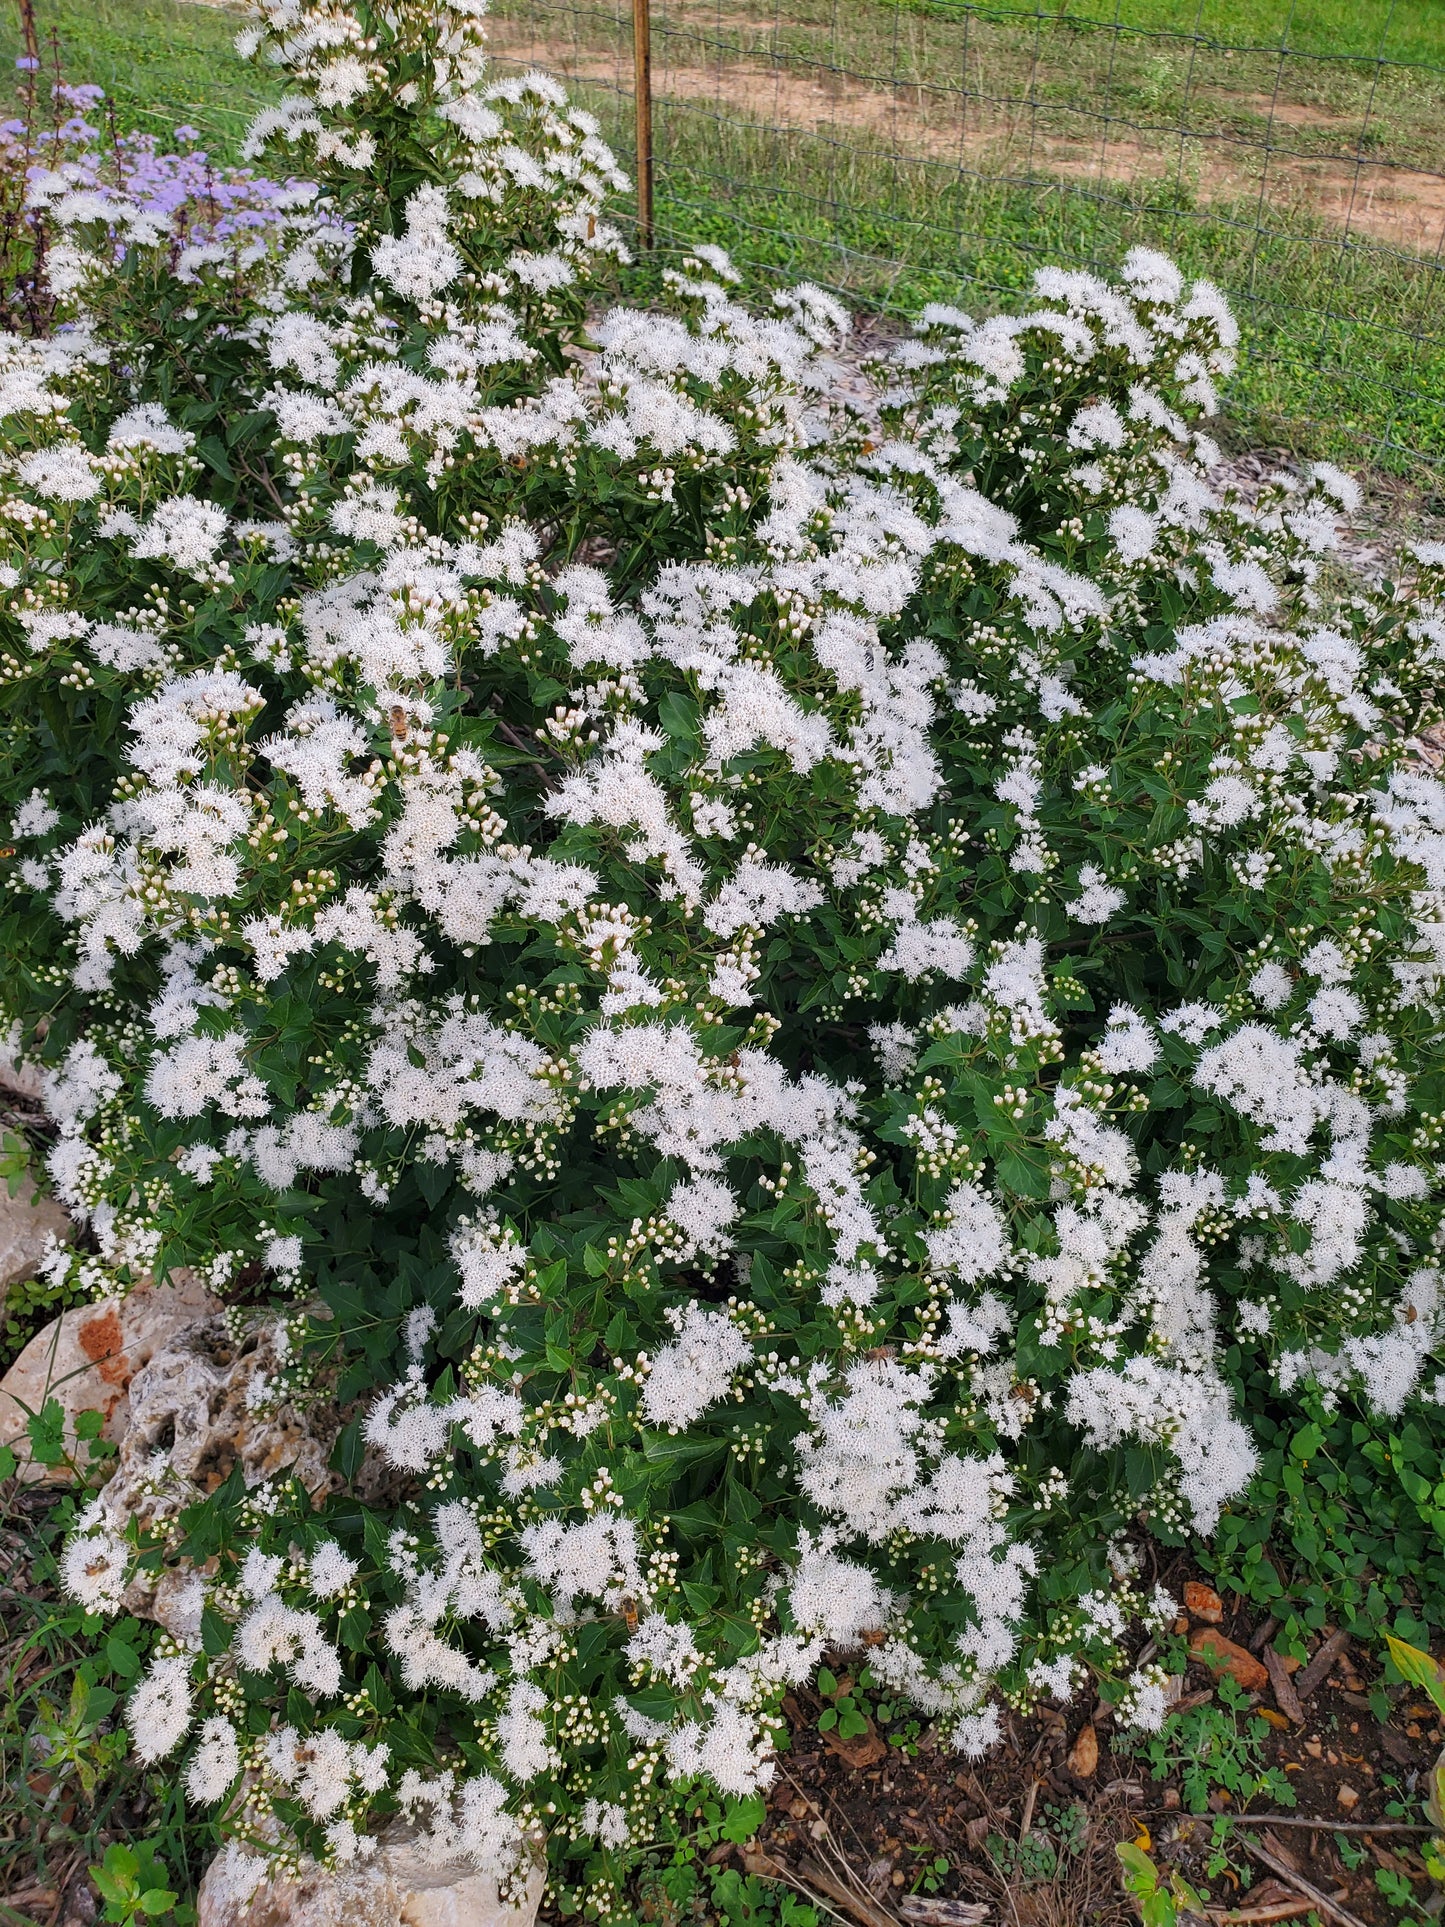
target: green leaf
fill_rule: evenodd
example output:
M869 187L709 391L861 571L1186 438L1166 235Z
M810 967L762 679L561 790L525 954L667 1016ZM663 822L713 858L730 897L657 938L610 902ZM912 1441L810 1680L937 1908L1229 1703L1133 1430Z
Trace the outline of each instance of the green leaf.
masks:
M235 480L224 443L218 436L212 435L198 440L195 446L197 455L212 471L228 481Z
M694 700L674 691L664 695L658 706L658 719L666 735L690 743L698 737L699 718L698 707Z
M64 1416L59 1402L53 1398L47 1400L39 1412L31 1415L27 1421L26 1430L30 1441L32 1458L45 1467L54 1467L63 1463L67 1455L64 1440Z
M210 1606L205 1606L202 1613L201 1635L203 1652L209 1657L215 1657L229 1650L232 1631L230 1623Z
M107 1660L112 1670L125 1680L135 1677L141 1669L142 1659L135 1649L117 1633L112 1633L106 1638L105 1649Z
M1445 1680L1437 1663L1429 1654L1387 1633L1386 1642L1390 1657L1402 1677L1426 1692L1438 1710L1445 1712Z
M720 1831L723 1839L739 1843L744 1842L758 1833L766 1820L766 1804L758 1796L749 1796L729 1803Z
M727 1439L720 1438L655 1435L648 1436L644 1449L644 1457L655 1465L673 1470L718 1456L727 1449Z
M88 1871L102 1898L113 1906L125 1906L133 1898L133 1887L130 1882L123 1882L103 1867L92 1865Z
M1157 1885L1157 1870L1153 1861L1145 1851L1131 1842L1121 1842L1116 1845L1116 1854L1125 1871L1126 1883L1132 1893L1139 1894L1153 1890Z

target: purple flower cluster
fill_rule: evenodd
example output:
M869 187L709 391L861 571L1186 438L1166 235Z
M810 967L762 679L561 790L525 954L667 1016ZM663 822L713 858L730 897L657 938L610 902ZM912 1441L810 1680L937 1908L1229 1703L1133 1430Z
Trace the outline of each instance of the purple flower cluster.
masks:
M58 110L71 109L68 117L39 132L18 118L0 122L0 174L26 179L28 200L51 199L58 188L120 193L147 212L165 218L182 246L212 244L271 226L308 194L307 185L294 179L277 183L249 168L217 167L200 141L199 129L184 125L173 129L173 146L163 152L155 135L140 133L104 134L88 117L105 97L98 85L60 83L50 90Z

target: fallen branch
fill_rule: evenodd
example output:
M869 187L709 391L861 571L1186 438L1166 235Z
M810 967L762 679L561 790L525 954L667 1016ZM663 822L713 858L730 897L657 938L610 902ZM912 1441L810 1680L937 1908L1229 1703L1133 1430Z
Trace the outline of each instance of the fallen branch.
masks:
M1028 1789L1025 1799L1019 1832L1020 1841L1026 1839L1030 1831L1041 1781L1033 1780Z
M1387 1833L1429 1833L1437 1830L1427 1824L1393 1821L1375 1822L1348 1822L1319 1818L1274 1814L1237 1813L1227 1816L1237 1824L1296 1827L1326 1831L1366 1834Z
M1253 1839L1243 1838L1239 1843L1247 1853L1266 1867L1283 1883L1309 1899L1320 1913L1339 1923L1339 1927L1366 1927L1358 1917L1341 1906L1275 1854Z
M1219 1927L1245 1927L1252 1923L1260 1927L1264 1924L1296 1918L1314 1910L1315 1902L1302 1895L1294 1900L1251 1908L1228 1910L1208 1909L1209 1919Z
M967 1902L910 1894L900 1900L899 1909L903 1919L917 1927L982 1927L988 1919L990 1910L987 1904Z
M1270 1679L1276 1703L1280 1711L1294 1724L1304 1724L1305 1713L1293 1681L1281 1657L1270 1644L1263 1648L1262 1658Z
M1337 1629L1321 1645L1306 1666L1294 1676L1293 1684L1299 1699L1303 1700L1325 1679L1339 1654L1347 1644L1348 1636L1343 1629Z

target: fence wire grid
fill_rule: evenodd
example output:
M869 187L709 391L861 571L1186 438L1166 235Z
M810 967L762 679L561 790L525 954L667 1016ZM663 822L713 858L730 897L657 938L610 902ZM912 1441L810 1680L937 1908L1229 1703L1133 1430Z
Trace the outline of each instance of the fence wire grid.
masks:
M1276 44L1230 42L1202 30L1204 0L1188 29L1082 18L1058 9L936 0L649 0L655 225L660 246L716 241L757 276L812 278L882 317L910 318L928 299L960 300L980 313L1019 294L1043 260L1108 270L1138 241L1159 247L1227 289L1245 326L1247 351L1230 396L1230 413L1251 435L1441 483L1445 447L1445 6L1410 38L1416 58L1385 53L1401 0L1355 0L1347 52L1285 26ZM567 80L635 170L633 0L493 0L492 47L503 70L541 66Z

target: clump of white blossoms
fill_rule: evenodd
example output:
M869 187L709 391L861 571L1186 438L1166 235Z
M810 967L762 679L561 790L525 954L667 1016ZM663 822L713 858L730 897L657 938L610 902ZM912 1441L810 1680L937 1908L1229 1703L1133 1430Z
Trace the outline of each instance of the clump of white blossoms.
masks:
M1329 558L1354 485L1326 466L1237 502L1197 421L1231 363L1236 329L1221 295L1140 249L1117 282L1045 270L1024 313L980 322L940 306L881 371L874 419L830 402L830 363L848 317L807 286L754 314L714 249L669 272L663 309L598 311L597 271L624 254L602 206L619 177L593 126L548 79L488 80L475 4L409 4L365 19L338 0L265 0L256 39L295 83L256 134L317 178L269 262L191 261L159 331L124 301L171 286L175 251L112 200L69 209L74 326L47 343L2 342L4 674L8 693L5 998L16 1047L47 1067L56 1189L94 1229L87 1275L113 1288L177 1263L292 1306L278 1352L351 1412L334 1460L349 1489L316 1504L288 1481L221 1493L138 1549L97 1505L67 1552L68 1582L96 1612L117 1606L130 1560L193 1566L190 1639L165 1646L131 1704L135 1743L227 1815L237 1880L257 1878L267 1842L349 1860L388 1813L509 1882L546 1840L556 1883L600 1909L655 1801L699 1779L736 1796L768 1785L784 1691L850 1646L965 1752L990 1744L999 1692L1020 1706L1099 1676L1127 1713L1157 1725L1159 1685L1122 1662L1129 1622L1170 1611L1135 1588L1125 1533L1210 1531L1252 1476L1250 1373L1402 1409L1437 1345L1445 790L1411 750L1445 663L1445 551L1418 549L1378 594L1340 587Z

